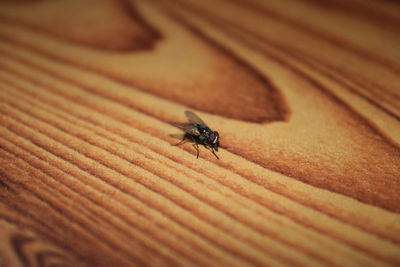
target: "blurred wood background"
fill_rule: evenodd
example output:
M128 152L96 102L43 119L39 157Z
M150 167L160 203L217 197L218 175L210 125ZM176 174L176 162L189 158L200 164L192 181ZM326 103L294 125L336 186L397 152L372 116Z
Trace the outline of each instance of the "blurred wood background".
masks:
M400 266L400 3L388 0L323 0L241 1L182 0L176 1L21 0L0 2L0 266L303 266ZM185 122L183 110L193 110L221 135L220 161L203 148L198 160L190 143L175 148L170 145L178 141L169 135L180 132L167 122Z

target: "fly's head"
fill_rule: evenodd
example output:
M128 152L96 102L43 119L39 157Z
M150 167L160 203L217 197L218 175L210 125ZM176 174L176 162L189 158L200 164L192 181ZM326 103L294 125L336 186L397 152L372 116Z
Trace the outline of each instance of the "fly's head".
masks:
M214 131L210 133L208 142L211 147L215 150L218 151L219 143L219 133L216 131Z

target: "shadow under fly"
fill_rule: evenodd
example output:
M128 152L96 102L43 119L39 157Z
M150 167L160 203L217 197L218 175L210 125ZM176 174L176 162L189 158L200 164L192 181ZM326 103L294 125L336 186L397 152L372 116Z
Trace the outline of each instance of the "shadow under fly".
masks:
M189 141L193 142L193 146L197 152L197 159L199 156L199 144L204 146L206 149L210 150L217 159L219 158L214 151L218 151L219 143L219 133L210 129L204 122L203 120L199 118L196 114L190 111L185 111L185 114L188 121L187 123L172 123L170 124L184 131L183 139L178 143L172 145L177 146Z

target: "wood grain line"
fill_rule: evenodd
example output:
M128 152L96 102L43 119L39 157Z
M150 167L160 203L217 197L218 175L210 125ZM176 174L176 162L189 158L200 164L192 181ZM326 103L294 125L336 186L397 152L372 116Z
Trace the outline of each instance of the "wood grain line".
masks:
M314 56L301 51L291 44L287 44L280 42L274 42L264 33L257 33L248 27L246 29L244 25L240 25L235 21L233 20L221 22L222 17L212 13L217 13L215 9L210 9L208 5L206 9L197 5L191 5L186 1L180 1L181 6L185 7L185 10L190 12L192 16L200 16L202 20L207 20L207 22L213 22L209 20L212 14L214 16L213 20L219 19L218 23L213 23L214 28L227 28L222 25L228 23L233 24L233 30L236 31L240 29L252 34L261 35L263 40L262 45L266 41L276 49L283 50L285 54L297 56L302 56L302 62L304 59L305 62L313 60L325 65L332 71L334 71L342 76L350 77L349 74L331 64L329 64ZM351 74L352 81L361 85L355 88L360 88L355 91L361 96L368 98L368 101L372 102L372 98L367 96L369 93L374 92L374 97L378 99L383 96L387 102L394 107L384 108L393 115L394 111L399 117L397 102L399 101L390 101L393 99L400 99L400 95L395 91L391 92L388 87L383 87L371 79L366 80ZM246 36L242 36L236 41L243 42L247 42ZM253 46L253 50L259 50L260 46L257 47ZM381 94L383 90L386 94ZM170 7L167 9L173 11ZM367 91L362 88L368 88ZM376 101L373 102L377 105ZM186 21L184 24L188 24Z
M18 5L19 11L25 14L24 18L16 18L14 14L7 13L7 11L13 10L16 6L12 4L6 5L2 4L2 11L0 15L0 19L3 23L11 25L19 25L30 30L44 33L58 39L95 49L125 53L140 50L152 49L158 41L162 38L162 34L146 22L136 10L130 5L128 0L116 1L102 1L84 0L82 1L56 2L28 3L28 5ZM115 14L114 21L108 23L106 27L96 22L107 19L104 17L110 14ZM90 8L92 12L88 12L84 15L73 11L71 4L80 9ZM75 29L89 26L96 28L84 35ZM74 16L74 20L66 21L62 26L57 24L64 18ZM59 33L57 26L63 27L64 31ZM48 10L46 16L42 15L43 10Z
M148 240L143 240L143 236L141 236L140 232L137 232L132 235L128 225L121 227L119 223L109 223L116 231L124 234L120 236L126 238L125 243L129 243L129 240L137 240L143 242L138 246L133 249L134 253L140 253L136 256L142 257L147 255L147 257L150 255L156 255L154 249L158 247L153 245L152 247L148 245ZM90 209L83 209L79 207L75 207L73 203L70 203L71 209L80 214L84 214L88 219L85 224L91 223L95 225L102 226L103 228L107 228L106 226L98 215L101 211L97 208L95 212ZM48 182L45 179L47 178L42 178L43 183L46 184L45 189L48 193L53 191L53 195L58 196L60 193L66 197L63 200L63 205L66 205L71 199L75 199L79 198L77 194L80 191L74 190L75 194L70 194L71 189L66 192L63 190L54 191L52 185L57 184L52 181ZM82 204L87 204L84 206L89 207L91 203L96 205L98 204L92 201L88 203L81 199ZM36 190L36 187L43 187L40 183L35 181L36 186L33 188L29 191ZM47 172L42 170L43 164L41 170L48 176L57 181L57 179ZM163 261L176 263L176 259L172 258L171 261L166 258ZM15 150L15 147L11 152L9 148L2 147L3 149L8 151L8 153L13 153ZM37 174L37 169L30 171L35 174L35 177L40 177L40 174ZM21 167L31 169L25 165L21 165ZM164 255L168 257L171 252ZM14 156L24 157L19 154ZM165 254L165 251L161 251L161 253ZM145 262L141 261L141 265ZM93 225L89 227L93 228ZM17 158L15 157L14 160L16 160ZM109 214L107 217L110 218ZM172 246L172 244L168 244ZM186 261L186 265L188 264Z
M346 189L342 187L340 189L335 187L339 185L344 185L347 178L351 178L349 173L346 179L341 179L341 183L337 184L332 187L326 184L316 184L309 180L311 173L309 172L303 174L298 172L298 168L294 169L288 169L282 166L278 166L269 164L264 159L262 163L260 160L255 162L269 169L283 173L288 176L310 183L310 182L315 186L326 188L335 192L340 192L364 202L382 207L396 212L398 208L395 203L400 203L400 202L387 199L385 200L389 195L392 195L393 200L398 198L397 192L393 191L390 194L388 190L384 192L377 192L375 200L370 193L369 185L364 188L368 191L368 200L366 199L367 193L365 192L361 192L357 193L349 191L350 187ZM368 128L367 132L371 132L375 137L372 139L383 139L385 144L393 154L393 160L396 161L395 158L400 158L400 154L399 145L390 139L385 139L385 135L375 127L365 118L361 116L357 113L349 106L345 102L334 95L323 86L314 80L307 77L298 72L296 69L291 68L290 70L297 74L305 80L313 88L317 89L323 93L325 97L329 98L332 102L336 102L340 109L345 110L348 117L352 117L355 123L359 123L361 128L365 129ZM388 182L393 182L393 186L398 186L398 178L395 174L385 179L381 180L382 186ZM360 176L351 182L353 185L361 180L366 176ZM335 173L331 178L336 178L341 175L339 173ZM240 148L236 148L236 153L241 153ZM395 170L399 165L395 164L393 166ZM385 204L390 202L392 206L388 206ZM277 63L282 64L281 59ZM363 188L361 185L356 188ZM347 169L346 172L351 173ZM285 67L291 67L286 65L285 65ZM249 158L250 156L245 157Z
M146 263L146 260L151 254L154 258L157 254L158 259L153 260L159 264L163 263L176 264L179 262L184 265L185 261L176 257L164 253L159 251L154 250L154 246L152 247L147 244L150 242L143 241L143 237L131 234L132 231L127 231L128 227L125 228L122 235L120 225L111 224L112 227L117 228L117 232L120 232L119 236L117 240L125 241L124 244L132 243L128 240L136 240L139 244L134 243L130 244L129 248L114 245L111 247L113 252L119 251L133 255L133 262L138 262L138 265L142 265ZM60 206L66 205L71 207L71 214L78 213L79 215L69 215L70 219L85 213L85 217L88 217L88 220L76 220L82 223L82 225L87 225L92 228L97 224L100 228L107 228L108 225L104 224L103 220L95 218L93 221L93 216L88 216L86 210L83 211L79 208L75 206L71 200L74 197L68 198L67 196L63 198L62 204L58 203L53 204ZM35 182L35 187L27 188L28 192L38 191L38 188L44 188L47 192L51 192L53 196L59 196L60 192L55 192L46 184L44 187L41 182ZM4 148L5 145L2 141L2 149L11 155L13 153L9 151L9 148ZM33 169L30 172L35 173L35 177L38 177L37 173L37 169ZM101 230L95 234L97 239L101 233ZM22 164L19 166L31 169L25 165ZM95 258L97 253L91 256ZM91 215L94 212L88 211ZM81 255L88 257L88 254ZM47 198L43 200L51 201ZM7 147L11 147L8 143ZM77 252L75 248L73 252ZM83 240L80 241L84 244ZM13 172L17 172L14 169ZM105 243L111 243L110 241Z
M1 249L0 260L1 266L7 267L22 266L75 266L80 267L87 266L84 261L84 259L78 259L74 256L66 251L55 246L26 228L22 228L15 224L16 221L6 219L0 219L1 231L2 236L0 244ZM6 211L4 205L1 205L2 212Z
M22 135L26 137L27 136L31 136L30 140L37 145L42 146L44 149L52 151L52 153L56 153L59 154L59 152L54 150L53 148L47 147L47 146L45 142L39 140L46 136L43 135L39 132L31 133L32 129L30 129L25 126L22 125L24 124L14 125L15 121L11 120L7 121L7 124L10 123L9 127L10 130L12 125L12 129L17 131L17 133ZM101 173L105 171L100 172L87 165L85 162L80 162L82 161L77 162L77 160L75 157L81 157L80 156L74 152L77 150L72 150L73 154L74 154L75 158L69 157L68 160L70 161L75 163L73 164L77 164L86 166L85 169L90 170L94 174L100 177L104 177L104 174ZM149 192L157 198L160 198L160 196L154 192L163 192L162 188L158 187L157 189L152 188L151 185L153 184L147 184L147 186L151 186L150 187L146 193L146 200L149 200ZM115 174L112 175L116 175L120 177L120 179L127 179L123 176L127 174L124 170L120 175L118 169L111 168L110 171ZM85 152L81 150L84 148L82 147L88 147L86 146L82 146L78 147L77 144L72 143L71 141L67 141L67 143L70 147L72 145L73 149L78 149L78 151ZM58 139L53 132L54 131L48 132L46 129L45 133L48 134L54 138L56 138L52 140L56 140ZM160 201L158 205L159 207L161 203L164 207L167 203L164 199L162 204ZM176 221L177 220L181 220L181 217L175 216ZM108 165L107 161L102 160L106 167L106 165ZM241 251L239 250L235 251L236 249L234 251L240 255ZM146 180L142 179L138 182L147 182ZM23 120L23 123L30 123L27 121ZM164 209L164 214L166 213L168 209ZM264 259L264 261L267 261L272 259ZM235 248L230 247L232 248L228 248L228 250L233 249ZM258 256L255 257L260 257L265 258L260 255ZM97 168L98 170L99 166L97 163ZM140 177L136 177L136 181L138 178L142 178ZM235 244L235 241L232 241L233 244ZM128 174L128 175L130 178L131 174ZM195 217L193 217L194 222L195 221ZM241 244L237 244L237 245L242 246ZM18 118L19 121L22 118ZM33 134L34 138L31 138ZM86 161L90 159L88 157ZM252 251L251 254L255 254ZM51 137L46 137L46 138L50 138ZM18 119L16 118L14 117L14 119ZM170 192L166 192L167 194ZM222 234L223 236L226 234ZM214 237L211 239L215 239ZM132 189L132 187L129 188ZM187 209L187 207L184 208ZM191 227L190 224L189 227ZM64 142L66 141L65 139ZM143 186L145 185L140 185Z
M362 17L364 21L368 23L375 24L386 27L391 27L397 33L400 25L400 21L398 16L396 17L389 13L382 10L378 9L376 4L379 4L379 1L375 3L372 1L368 2L364 1L357 1L353 2L343 1L334 1L330 0L326 1L310 0L302 0L303 2L308 3L312 5L316 5L323 9L329 9L329 11L347 13L345 14L353 15L357 14L357 16ZM393 1L393 3L398 5L397 1Z
M311 60L306 58L302 55L298 55L294 54L290 51L283 51L285 49L264 38L264 36L260 36L253 32L245 31L246 35L238 33L235 35L234 30L223 29L229 32L237 41L242 43L263 53L262 54L278 63L302 77L315 87L327 94L331 96L334 101L339 102L343 106L349 109L353 113L357 114L366 124L370 125L375 132L377 134L388 141L394 148L399 148L400 146L397 142L389 137L365 117L360 115L345 102L333 94L330 90L298 68L294 65L284 59L284 58L265 47L265 43L267 43L276 49L302 61L306 66L313 66L315 65L304 63ZM320 72L341 85L341 86L364 98L369 102L397 120L400 120L400 116L396 113L394 113L375 101L373 99L361 94L353 87L349 86L325 72L321 72L321 70L317 68L312 68L312 70ZM259 39L255 44L247 34L253 35L253 37ZM235 24L229 26L242 30L239 25ZM212 19L208 16L208 22L212 22L214 18ZM220 20L216 19L219 23L221 26ZM396 98L398 96L392 96Z
M229 34L238 42L245 43L258 51L262 51L269 58L277 61L283 64L283 56L278 55L273 51L276 50L304 65L317 72L327 77L337 83L342 87L363 98L395 119L400 120L398 100L395 99L400 99L399 95L387 92L388 98L382 99L394 107L388 108L375 99L383 97L379 93L383 89L377 85L368 83L364 81L358 80L353 76L351 77L339 69L324 62L319 62L318 60L306 55L299 50L295 48L279 44L270 39L266 36L250 30L233 21L229 21L211 14L200 8L184 5L184 2L180 2L181 6L195 14L200 14L202 18L207 18L207 22ZM295 69L289 62L285 62L283 66ZM375 90L374 87L379 89L371 96L367 95L371 90ZM253 38L257 43L253 44L250 42ZM363 87L368 89L366 92L362 90ZM296 73L300 72L297 68ZM306 76L303 72L302 77ZM355 86L351 85L352 82Z
M257 3L253 2L249 2L245 3L235 0L237 4L245 8L251 9L254 13L259 13L265 16L272 17L276 19L290 27L297 29L305 34L313 36L328 42L338 47L345 49L351 53L359 56L366 59L372 63L380 66L387 69L396 74L400 74L400 65L393 61L378 56L370 53L347 42L339 37L330 35L324 32L311 27L297 20L288 17L273 10L260 2Z
M18 195L20 200L20 203L10 202L13 209L18 211L30 217L30 220L41 222L41 217L33 210L46 210L48 218L52 218L40 226L44 232L50 230L55 233L58 233L59 237L70 234L76 234L81 237L80 242L84 241L88 242L90 240L100 248L102 245L94 241L90 234L83 231L79 222L74 222L73 227L67 227L67 222L61 218L66 217L60 210L59 208L52 203L44 202L48 198L39 196L37 193L29 191L29 189L27 188L19 191ZM84 256L94 259L101 266L107 265L108 259L97 255L97 258L90 254ZM59 238L57 244L63 245L66 249L70 250L69 245L63 244ZM17 183L19 187L26 187L21 183ZM70 233L66 233L63 229L69 229ZM76 241L73 246L80 247ZM15 177L9 177L8 180L11 180ZM81 252L75 251L82 256ZM58 225L51 227L52 224ZM19 171L19 175L23 172ZM26 177L26 175L22 175L22 177ZM114 255L118 255L119 251ZM58 229L59 225L62 228ZM136 263L136 260L132 261ZM130 257L131 260L134 260Z
M23 265L28 267L31 266L35 266L34 262L31 261L27 256L28 256L25 251L25 247L34 241L33 237L29 237L21 235L14 235L11 239L11 243L19 258L22 261ZM50 257L53 258L59 259L59 261L64 263L68 261L67 260L64 255L61 254L56 252L48 251L42 251L35 255L36 257L35 262L37 262L38 266L47 266L46 263L49 259Z
M197 106L191 95L187 95L181 99L175 99L174 96L163 96L172 101L177 102L197 109L201 109L211 114L216 114L223 115L224 117L257 123L265 123L277 121L284 121L288 119L290 115L290 110L280 92L265 76L261 75L245 62L231 54L226 50L211 41L213 40L203 39L204 42L213 45L213 48L218 50L218 54L227 57L235 65L239 66L240 70L244 72L244 76L249 75L251 82L245 87L250 88L255 87L257 92L264 95L259 97L262 103L252 103L255 109L247 114L237 112L243 99L238 99L239 103L235 103L236 107L229 107L233 110L230 114L223 111L227 109L222 102L218 105L206 106L208 107ZM64 58L41 50L36 47L4 35L0 31L0 39L13 44L29 51L41 54L58 62L65 64L75 65L75 62L69 61ZM133 81L122 79L112 74L105 74L100 70L94 69L88 66L78 64L80 69L104 75L118 83L134 87L146 93L149 93L157 97L156 93L152 93L151 88L147 88L139 83L137 84ZM266 109L258 116L256 112L261 109ZM243 92L240 94L245 94L250 92ZM225 95L219 95L221 99ZM202 95L196 95L197 98Z
M23 158L29 162L32 160L28 160L24 155L19 154L16 156ZM145 222L143 222L143 225L147 225L151 222L149 221ZM108 207L107 208L112 210L113 205L108 205ZM161 228L165 228L166 226L159 225L158 227ZM36 166L42 169L43 167L43 163L42 165ZM93 183L90 183L86 185L93 186ZM129 223L134 223L134 221L130 220L129 219ZM119 213L116 215L122 216L124 216L120 213ZM188 242L188 240L182 240L182 242ZM137 216L142 216L146 214L140 214ZM197 252L195 253L199 253L198 247L197 248ZM211 256L206 254L207 257L209 257ZM140 228L140 225L138 225L136 226ZM156 229L151 229L154 231L156 231ZM104 191L104 189L101 189L101 191ZM159 233L159 235L162 235L162 233ZM188 243L189 246L192 244ZM114 205L116 204L114 203L113 203ZM127 212L125 211L124 211L125 213ZM169 227L171 227L170 225ZM193 254L193 251L192 252Z
M92 186L96 185L92 183ZM113 195L115 195L114 192ZM132 205L133 204L129 205L132 206ZM144 215L146 214L141 214ZM19 156L21 156L20 154ZM76 175L75 173L74 175ZM80 177L82 177L81 175ZM169 227L171 227L170 225ZM114 204L115 204L115 203L114 202ZM193 240L193 237L192 238Z
M28 163L33 165L33 166L41 169L46 168L48 168L48 166L38 163L37 163L30 158L26 155L22 154L22 152L18 152L17 156L23 159ZM13 147L7 148L8 152L11 153L17 151L18 151L18 147ZM115 207L116 203L115 202L111 202L108 206L107 208L113 210L112 208L113 206L116 211ZM139 217L136 217L136 221L141 221L140 217L147 215L144 213L140 214L138 214ZM145 225L151 224L151 221L143 222L142 221L142 226L147 226ZM126 214L132 213L131 212L131 211L121 210ZM166 227L165 226L160 225L159 224L158 229L162 229ZM135 224L135 222L131 220L129 220L130 225L131 224ZM100 191L108 191L104 189L106 188L101 188ZM94 184L88 183L87 186L91 186ZM124 216L119 213L117 215L124 217ZM162 232L158 234L162 236L163 236ZM197 250L197 254L201 251ZM189 247L192 244L188 243ZM60 178L59 174L58 176L58 180ZM2 145L5 146L4 142ZM157 228L154 229L157 232L156 230ZM105 204L106 206L106 203L102 203ZM115 195L115 193L112 194Z

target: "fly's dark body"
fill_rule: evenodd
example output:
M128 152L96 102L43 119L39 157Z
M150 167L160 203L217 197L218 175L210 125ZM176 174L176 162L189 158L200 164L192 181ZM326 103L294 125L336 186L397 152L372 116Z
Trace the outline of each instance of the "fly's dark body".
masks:
M189 122L184 124L176 123L171 123L172 125L181 129L186 133L183 138L180 142L174 145L179 145L183 143L187 140L194 142L193 146L194 146L197 151L197 159L199 155L199 143L211 151L218 160L219 158L215 153L215 151L218 151L219 143L219 136L218 132L210 129L197 115L190 111L185 111L185 114Z

